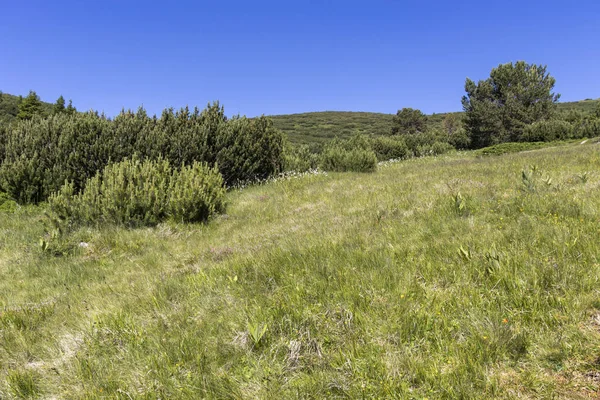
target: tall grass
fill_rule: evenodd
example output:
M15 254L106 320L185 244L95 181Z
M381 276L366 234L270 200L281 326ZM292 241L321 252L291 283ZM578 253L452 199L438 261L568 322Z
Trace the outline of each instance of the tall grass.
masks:
M122 228L81 229L68 236L77 250L69 257L52 257L36 247L44 228L39 222L42 209L25 207L0 216L0 398L35 396L51 398L462 398L589 398L597 394L600 350L600 229L600 147L596 144L564 146L484 158L461 154L388 163L373 174L348 173L310 174L228 193L228 214L203 225L160 224L156 227L133 230ZM523 171L536 190L524 190Z

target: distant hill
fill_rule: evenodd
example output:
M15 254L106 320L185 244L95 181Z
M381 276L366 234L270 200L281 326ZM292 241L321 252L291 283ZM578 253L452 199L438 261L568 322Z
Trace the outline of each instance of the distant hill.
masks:
M356 133L380 135L389 134L394 114L362 112L346 112L326 111L324 112L316 112L271 116L276 127L286 133L290 141L295 144L305 144L313 142L324 142L335 137L346 138ZM587 114L593 112L599 103L600 99L594 100L589 99L581 101L558 103L559 112L579 111ZM429 126L434 127L441 127L442 122L447 113L429 115Z
M22 98L11 94L2 93L0 97L0 124L9 122L13 120L16 116L18 112L18 106ZM44 109L47 113L51 112L53 104L44 102L42 102Z

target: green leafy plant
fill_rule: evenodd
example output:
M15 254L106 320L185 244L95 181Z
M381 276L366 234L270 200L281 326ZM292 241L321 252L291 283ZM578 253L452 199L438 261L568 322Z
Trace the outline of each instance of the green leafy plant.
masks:
M523 190L529 193L534 193L536 190L536 185L533 171L527 169L523 169L521 175L522 186Z
M459 215L464 215L468 214L468 210L466 201L465 199L460 192L455 192L457 193L452 194L453 206L454 212Z
M466 248L466 249L461 245L458 250L458 253L461 258L466 261L471 261L472 259L472 254L470 248Z
M305 172L318 167L319 155L311 151L309 145L297 145L295 146L289 143L286 143L284 153L284 171Z
M525 142L545 142L570 139L574 134L574 128L572 124L566 121L556 119L539 121L524 127L522 136L518 139Z
M268 324L263 324L248 322L247 326L248 334L253 343L253 347L256 348L260 347L264 342L266 333L268 328Z
M577 175L577 176L581 183L587 183L589 179L589 173L590 172L586 171L582 173Z

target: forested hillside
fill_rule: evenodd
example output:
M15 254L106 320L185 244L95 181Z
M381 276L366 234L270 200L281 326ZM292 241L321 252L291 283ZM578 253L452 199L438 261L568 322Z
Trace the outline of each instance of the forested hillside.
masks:
M34 113L38 113L42 115L49 115L62 107L63 110L66 110L64 98L61 95L55 104L45 102L40 100L36 93L32 91L26 97L0 92L0 125L9 123L19 118L19 106L26 109L29 107L22 107L23 103L33 103ZM74 110L72 104L70 104L71 109ZM27 118L29 117L23 114L21 114Z

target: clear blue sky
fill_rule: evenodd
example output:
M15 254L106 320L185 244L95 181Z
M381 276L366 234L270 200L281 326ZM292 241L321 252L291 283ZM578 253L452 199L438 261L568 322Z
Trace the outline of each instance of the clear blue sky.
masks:
M0 91L24 95L32 88L46 101L54 101L61 93L81 110L93 108L114 116L121 108L136 108L142 104L152 113L158 113L166 106L203 105L212 100L221 100L228 115L240 113L249 116L331 110L368 111L391 113L402 107L419 108L428 113L459 110L465 77L485 80L493 66L518 59L546 65L557 80L556 89L565 101L600 97L600 0L558 1L376 1L163 1L4 1L1 5L0 42Z

